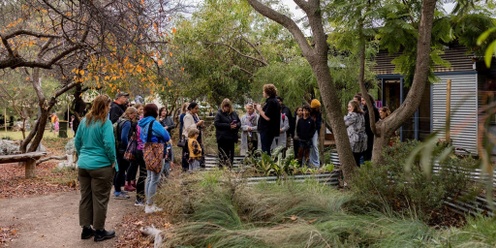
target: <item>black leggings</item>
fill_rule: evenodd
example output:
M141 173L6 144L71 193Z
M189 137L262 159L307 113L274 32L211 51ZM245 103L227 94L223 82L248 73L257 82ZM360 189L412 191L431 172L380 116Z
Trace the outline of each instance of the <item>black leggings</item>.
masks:
M218 144L219 162L219 167L223 167L225 165L228 167L232 167L233 163L235 142L233 141L221 140L217 140Z

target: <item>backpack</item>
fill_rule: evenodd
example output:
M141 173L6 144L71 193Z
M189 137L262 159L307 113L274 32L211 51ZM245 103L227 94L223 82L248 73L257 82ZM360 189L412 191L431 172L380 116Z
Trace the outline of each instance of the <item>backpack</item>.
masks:
M121 140L121 134L122 124L128 120L120 118L119 117L118 121L113 124L113 131L115 139L115 146L118 151L123 153L125 152L125 148L121 148L120 146Z

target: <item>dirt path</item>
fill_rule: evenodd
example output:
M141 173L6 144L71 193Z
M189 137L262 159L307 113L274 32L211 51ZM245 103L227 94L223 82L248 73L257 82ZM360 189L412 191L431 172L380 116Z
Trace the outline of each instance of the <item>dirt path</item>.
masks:
M42 248L55 247L112 247L115 245L117 238L101 242L94 242L93 239L85 240L80 239L81 229L78 222L78 203L80 198L79 191L72 191L40 196L23 198L0 199L0 225L5 226L9 226L13 225L17 231L17 237L11 242L4 244L10 247L38 247ZM131 211L137 211L137 207L133 205L134 201L134 197L128 200L116 200L111 197L109 205L106 224L106 228L115 230L118 237L122 232L119 228L119 224L123 216Z

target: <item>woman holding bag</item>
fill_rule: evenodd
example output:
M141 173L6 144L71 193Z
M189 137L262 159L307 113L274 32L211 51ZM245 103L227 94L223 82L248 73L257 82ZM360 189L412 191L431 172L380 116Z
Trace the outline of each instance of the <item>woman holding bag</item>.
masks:
M144 143L143 154L146 166L147 174L145 185L145 194L146 198L145 213L151 213L163 210L154 204L152 199L156 192L158 184L160 180L160 176L163 164L164 152L165 143L166 143L171 139L169 134L156 119L158 115L158 107L154 104L147 104L144 108L144 117L137 123L141 129L140 138L143 143Z

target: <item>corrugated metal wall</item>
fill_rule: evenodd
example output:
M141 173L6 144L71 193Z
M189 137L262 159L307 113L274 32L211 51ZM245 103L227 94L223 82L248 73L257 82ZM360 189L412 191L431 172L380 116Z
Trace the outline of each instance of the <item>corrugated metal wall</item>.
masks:
M450 61L451 67L447 68L436 66L434 68L434 72L450 72L471 71L473 70L472 66L474 62L472 58L472 54L467 54L468 50L462 46L457 45L447 48L441 56L445 60ZM394 66L391 62L393 59L399 56L399 53L391 55L389 55L387 51L381 50L375 58L376 65L375 65L373 70L375 73L380 75L395 74L394 70Z
M448 79L452 79L451 98L451 119L450 132L451 138L455 147L463 148L473 153L477 153L477 130L478 120L477 113L478 109L477 88L477 75L474 72L465 74L439 75L440 81L432 85L432 123L433 131L440 131L440 138L445 138L446 118L446 83Z

